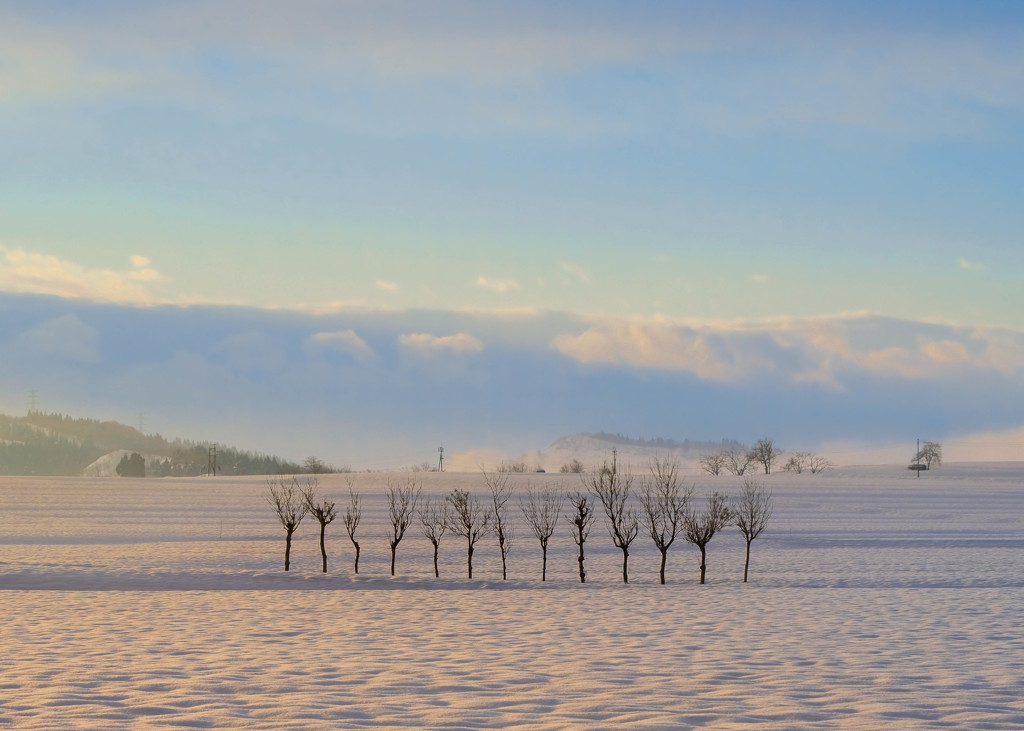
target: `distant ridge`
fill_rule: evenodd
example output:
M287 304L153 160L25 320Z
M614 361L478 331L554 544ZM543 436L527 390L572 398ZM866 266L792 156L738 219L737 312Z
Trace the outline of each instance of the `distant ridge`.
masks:
M645 469L653 457L668 458L678 461L685 467L695 467L701 455L706 453L734 449L746 452L747 446L735 440L727 439L708 441L685 439L680 441L663 438L633 438L619 434L582 432L561 437L542 450L525 454L521 459L527 468L556 471L578 459L586 470L595 469L605 461L610 461L614 449L620 464L629 465L637 469Z
M724 438L718 441L702 441L687 439L680 441L662 438L634 438L619 434L611 434L604 432L590 433L585 432L562 437L552 443L551 447L563 447L578 441L581 437L614 445L630 446L669 450L697 456L707 452L736 449L742 451L746 451L747 447L738 441Z
M122 455L137 452L145 458L147 476L194 476L207 473L209 444L179 439L169 440L158 434L145 434L134 428L117 422L73 417L57 413L30 412L27 416L15 417L0 414L0 475L76 476L107 476L113 474ZM217 445L218 474L274 474L303 472L301 465L273 456Z

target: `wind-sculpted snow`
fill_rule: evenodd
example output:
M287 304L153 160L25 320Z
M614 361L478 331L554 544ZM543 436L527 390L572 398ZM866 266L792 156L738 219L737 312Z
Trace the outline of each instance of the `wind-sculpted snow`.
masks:
M364 497L360 575L351 575L353 551L339 520L328 528L329 574L320 573L316 521L303 523L293 545L293 571L282 572L284 535L262 497L263 479L115 480L5 478L0 489L0 727L29 728L654 728L1024 728L1024 554L1024 468L951 466L917 479L899 468L860 468L814 476L781 474L762 478L775 494L774 518L752 550L750 584L742 584L743 540L733 527L708 545L708 585L699 586L697 549L678 542L669 553L666 587L658 585L658 554L649 540L639 537L630 556L630 585L621 584L620 555L598 522L587 544L588 584L578 584L574 549L563 522L551 540L547 583L540 583L540 551L521 519L505 582L493 536L477 544L473 581L465 580L465 545L447 534L441 542L441 579L433 579L431 544L412 528L398 550L395 578L390 578L384 491L390 474L355 474L355 487ZM441 496L456 487L484 493L479 474L424 474L424 495ZM578 487L578 476L514 475L515 486ZM692 475L698 497L711 488L737 494L738 480ZM347 501L345 476L323 476L321 493Z

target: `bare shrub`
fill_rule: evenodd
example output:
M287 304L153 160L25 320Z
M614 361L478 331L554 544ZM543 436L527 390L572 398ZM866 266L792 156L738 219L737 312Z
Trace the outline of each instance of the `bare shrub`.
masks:
M286 541L284 567L285 572L290 570L290 557L292 537L306 514L306 507L303 497L303 492L297 478L281 477L274 479L267 480L264 496L274 511L279 521L286 532Z
M391 561L390 568L391 576L395 576L396 550L414 516L421 489L417 482L410 478L405 485L395 486L389 482L387 492L388 510L391 527L388 536L391 553Z
M684 531L686 540L699 548L701 556L700 571L700 583L705 584L706 568L706 546L714 536L730 523L731 517L727 497L717 492L713 492L707 495L706 509L700 513L688 512L684 524Z
M751 544L765 529L772 514L772 493L752 477L748 477L744 480L742 493L736 502L732 512L734 522L746 540L746 552L743 581L747 583Z
M584 566L584 545L591 529L594 516L594 509L587 493L580 491L571 492L567 497L571 510L565 517L570 523L571 534L574 542L578 547L578 555L577 559L580 581L585 584L586 578L586 572Z
M611 464L604 463L598 473L589 477L584 480L590 491L600 502L606 517L609 534L615 546L621 550L623 555L622 574L623 582L628 584L628 564L629 548L639 531L639 518L630 503L630 494L633 481L633 476L627 472L620 474L614 456Z
M564 501L564 494L554 491L546 491L540 492L529 486L524 499L520 497L520 508L526 522L535 536L539 540L542 550L542 582L546 580L547 549L549 541L554 532Z
M452 514L451 531L467 540L467 577L472 580L472 559L476 543L490 532L492 514L484 509L477 498L467 491L455 489L448 495L446 499L451 508Z
M418 514L423 535L430 541L433 547L433 562L435 578L439 578L438 558L439 554L439 543L449 527L452 519L450 508L447 501L442 499L435 503L428 496Z
M684 528L688 505L692 494L691 490L681 488L678 473L678 464L671 461L655 459L650 464L650 476L643 481L640 499L643 521L647 531L661 554L660 573L660 583L665 585L665 571L668 551L678 535Z

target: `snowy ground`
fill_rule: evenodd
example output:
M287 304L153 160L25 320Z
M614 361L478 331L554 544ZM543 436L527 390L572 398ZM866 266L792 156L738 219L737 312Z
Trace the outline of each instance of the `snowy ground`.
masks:
M549 553L549 581L540 584L540 549L520 521L508 582L501 581L498 552L490 538L476 551L473 582L465 579L465 549L457 537L444 537L440 581L432 577L430 544L413 528L398 549L398 577L389 578L383 490L410 475L356 474L354 487L365 496L360 576L351 576L352 549L339 522L329 529L330 574L320 574L315 522L304 522L293 550L293 572L283 573L283 534L262 499L263 478L169 480L2 478L0 487L0 728L301 728L420 727L448 728L1023 728L1024 713L1024 464L947 466L918 478L897 467L844 468L825 475L774 475L764 479L775 495L775 516L766 534L754 544L750 584L742 584L743 545L734 528L710 543L708 585L698 586L698 552L682 543L669 554L669 586L657 585L657 553L642 535L633 547L630 586L620 584L620 555L599 523L587 545L588 584L578 584L573 545L561 525ZM425 495L440 496L457 486L484 493L478 474L421 474ZM578 487L576 476L516 475L517 485ZM690 476L699 495L711 488L737 493L737 479ZM343 503L348 494L344 475L325 477L322 491Z

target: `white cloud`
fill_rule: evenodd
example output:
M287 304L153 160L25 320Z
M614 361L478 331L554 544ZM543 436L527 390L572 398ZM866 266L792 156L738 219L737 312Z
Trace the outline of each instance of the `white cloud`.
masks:
M666 321L603 319L579 334L560 334L550 344L558 351L582 363L689 372L707 381L737 382L768 374L793 383L812 382L839 388L845 375L856 373L912 379L938 380L971 373L980 378L995 373L1015 379L1024 378L1024 334L922 324L865 315L798 319L776 318L770 321L701 325L683 325Z
M340 331L316 333L308 338L307 342L311 345L326 348L355 356L359 358L367 358L373 355L372 348L353 330L349 329Z
M519 290L522 286L515 280L510 278L498 279L493 279L482 276L477 277L475 284L478 288L486 289L495 293L504 294Z
M478 352L484 349L482 342L474 336L464 333L440 337L425 333L402 334L398 338L399 344L405 347L422 351L431 351L450 350L458 352Z
M132 257L132 269L126 271L92 268L51 255L28 252L21 248L10 248L0 245L0 291L41 294L80 299L131 304L151 304L155 302L153 294L140 283L159 281L163 277L159 272L148 266L149 262L143 257Z
M970 261L961 257L958 261L959 268L966 271L982 271L986 269L986 266L982 263Z
M761 273L753 273L750 278L752 282L759 284L764 284L769 282L770 280L769 276Z
M590 272L584 267L572 262L564 261L559 263L559 268L565 273L585 284L591 284Z
M400 288L397 282L385 280L375 280L375 286L377 288L390 293L395 293L399 291Z
M584 363L609 363L641 368L688 371L705 380L726 381L736 380L746 374L745 366L729 355L726 340L690 329L660 322L616 320L602 323L579 335L559 335L553 342L553 346L562 353Z

